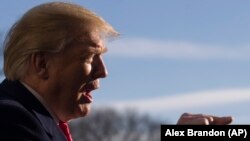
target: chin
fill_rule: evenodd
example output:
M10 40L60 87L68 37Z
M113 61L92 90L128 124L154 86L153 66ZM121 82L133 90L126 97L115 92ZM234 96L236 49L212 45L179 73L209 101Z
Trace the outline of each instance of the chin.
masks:
M80 105L78 111L78 115L77 113L78 117L83 117L89 114L91 109L91 104L83 104L85 105Z

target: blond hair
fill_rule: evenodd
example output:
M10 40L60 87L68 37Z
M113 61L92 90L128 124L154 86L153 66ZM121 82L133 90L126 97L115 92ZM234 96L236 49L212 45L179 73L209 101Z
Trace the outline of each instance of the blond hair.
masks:
M78 5L73 4L69 3L59 2L51 2L36 6L24 14L22 18L13 25L8 34L5 40L4 59L4 72L7 79L12 80L20 80L24 76L28 69L28 62L32 53L41 52L59 52L71 41L80 33L88 34L94 30L98 30L98 32L104 34L109 37L118 35L111 25L110 25L101 18L94 13Z

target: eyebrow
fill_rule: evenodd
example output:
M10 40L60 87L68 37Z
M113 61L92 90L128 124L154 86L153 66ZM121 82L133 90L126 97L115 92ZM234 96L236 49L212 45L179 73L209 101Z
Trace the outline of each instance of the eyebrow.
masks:
M90 47L87 49L85 50L91 53L98 54L102 54L107 52L109 50L105 47L101 47L98 46L94 47Z
M107 52L108 51L107 47L102 47L93 41L89 40L78 40L79 41L76 43L80 44L89 45L89 47L84 49L86 52L97 54L102 54Z

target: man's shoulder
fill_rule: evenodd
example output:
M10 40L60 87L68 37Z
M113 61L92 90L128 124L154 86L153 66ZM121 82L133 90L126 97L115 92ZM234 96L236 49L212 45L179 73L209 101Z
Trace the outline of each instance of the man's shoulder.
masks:
M12 121L13 124L18 123L26 124L28 122L32 123L40 124L40 122L37 118L34 111L34 106L32 106L34 102L34 100L32 99L27 99L27 96L21 94L23 93L17 90L15 94L12 90L4 88L3 89L3 85L1 82L0 87L0 122L8 121ZM38 112L40 111L35 111Z
M0 86L0 139L5 138L3 139L10 140L17 140L21 141L32 140L41 141L58 140L65 141L63 134L59 130L53 118L49 114L46 110L36 98L18 82L4 82L5 84L1 83Z
M46 140L50 140L50 138L46 131L44 129L41 123L36 116L32 110L32 108L29 108L24 105L14 98L5 94L6 93L0 93L0 123L0 137L1 139L12 140L21 140L19 141L34 140L41 141Z
M0 84L0 114L4 116L2 117L0 115L0 119L3 118L5 116L11 115L13 114L17 115L18 114L29 114L31 113L27 110L27 106L26 108L19 100L16 99L18 98L11 96L13 95L10 95L8 91L6 91L2 88L2 84ZM15 94L19 94L18 92Z
M25 123L30 122L30 120L36 121L35 120L34 114L30 111L23 105L14 99L7 97L1 97L0 100L0 122L12 121L14 123L18 123L16 122L23 123L21 122Z
M16 100L12 98L7 95L2 94L1 92L0 94L0 113L5 112L7 113L5 114L12 113L14 111L18 112L18 111L22 112L26 112L28 111L21 103ZM1 115L0 117L1 119Z
M30 130L31 133L31 129L37 130L39 130L41 129L41 125L39 121L36 117L31 108L27 107L24 103L19 100L21 98L14 97L13 94L12 96L8 90L4 89L2 83L0 85L0 126L0 131L7 132L5 133L10 133L10 131L15 132L20 132L25 131L21 129L24 128L28 130ZM19 94L18 90L15 94L15 95L19 95Z

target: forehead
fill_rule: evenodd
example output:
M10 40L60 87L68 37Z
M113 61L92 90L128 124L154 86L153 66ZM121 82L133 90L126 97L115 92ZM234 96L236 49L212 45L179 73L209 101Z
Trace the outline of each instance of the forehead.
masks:
M82 48L82 50L89 52L96 53L101 53L106 52L107 48L106 50L104 43L104 39L100 36L100 34L95 33L97 32L93 32L90 34L84 35L78 36L78 37L75 41L76 45Z
M99 34L95 33L89 33L91 34L81 35L77 37L77 42L81 44L81 43L83 44L87 44L98 47L99 46L103 45L103 40L100 36Z

